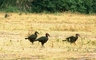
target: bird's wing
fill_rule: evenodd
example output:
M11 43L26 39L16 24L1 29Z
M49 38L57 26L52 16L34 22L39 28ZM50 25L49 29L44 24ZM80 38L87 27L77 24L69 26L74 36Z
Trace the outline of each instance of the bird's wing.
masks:
M68 41L70 41L74 39L74 36L71 36L65 39Z
M31 35L27 38L36 38L36 35L32 34L34 35Z
M45 38L45 36L43 36L36 39L37 40L44 40Z
M35 40L40 41L48 40L48 38L44 36L41 37Z
M71 39L75 37L73 36L71 36L65 39Z

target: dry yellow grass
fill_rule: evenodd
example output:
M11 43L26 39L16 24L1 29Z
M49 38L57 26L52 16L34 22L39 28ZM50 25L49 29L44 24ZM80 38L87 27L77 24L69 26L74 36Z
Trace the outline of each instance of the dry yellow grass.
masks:
M4 18L4 14L6 13L0 13L0 60L14 59L15 60L50 60L84 60L88 59L91 60L95 60L96 58L96 15L86 15L78 14L66 13L48 14L27 14L20 15L16 13L9 13L9 15L13 15L6 18ZM50 38L49 36L49 41L45 44L45 48L41 48L41 44L37 42L33 43L35 44L33 45L27 40L25 40L25 36L26 38L29 34L33 34L36 31L40 32L39 37L45 34L46 32L50 34L51 36ZM71 35L77 34L75 33L79 33L82 37L81 39L80 37L76 43L77 43L76 47L75 45L70 45L70 44L66 42L62 42L62 40ZM53 48L52 45L52 41L53 43Z

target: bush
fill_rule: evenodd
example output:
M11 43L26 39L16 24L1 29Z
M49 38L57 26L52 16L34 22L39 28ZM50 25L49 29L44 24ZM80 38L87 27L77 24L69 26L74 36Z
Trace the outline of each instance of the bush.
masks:
M96 13L96 0L93 0L93 6L92 4L93 12Z
M0 0L0 7L2 5L4 0Z
M34 0L32 3L32 11L35 12L41 12L45 11L52 12L64 11L68 9L65 8L66 4L63 3L66 1L60 0L55 0L57 1L53 0Z
M32 3L32 12L41 12L45 11L52 12L62 12L66 11L77 12L90 14L88 13L94 13L95 12L96 14L96 0L34 0Z
M18 7L8 6L7 8L3 9L5 12L18 12L20 11L16 8Z
M92 13L96 13L96 0L13 0L15 1L11 0L0 0L0 11L2 9L7 12L16 12L20 11L25 12L34 12L38 13L45 12L49 13L62 12L69 11L73 12L77 12L89 14Z

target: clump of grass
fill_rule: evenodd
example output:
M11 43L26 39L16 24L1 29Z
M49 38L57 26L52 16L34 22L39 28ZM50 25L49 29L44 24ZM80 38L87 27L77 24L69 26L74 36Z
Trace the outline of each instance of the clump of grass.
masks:
M67 51L71 51L71 48L69 47L67 47Z
M85 43L88 44L92 41L90 40Z
M96 45L96 41L91 41L90 44L94 45L95 47Z
M34 31L33 27L29 27L28 29L28 33L27 36L30 36L33 32Z
M1 47L0 50L1 51L4 49Z
M59 38L58 40L57 38L56 42L60 42Z

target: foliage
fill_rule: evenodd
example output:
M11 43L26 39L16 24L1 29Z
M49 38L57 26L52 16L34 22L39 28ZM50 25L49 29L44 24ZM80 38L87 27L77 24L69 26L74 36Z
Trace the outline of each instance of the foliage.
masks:
M27 11L28 12L34 12L38 13L43 12L52 12L50 13L59 12L65 12L66 11L77 12L89 14L92 13L96 13L96 0L0 0L0 6L2 9L7 8L9 8L10 13L13 6L14 9L14 7L18 9L15 10L18 11L16 10L25 12Z
M2 5L4 0L0 0L0 7Z
M31 7L31 1L33 0L4 0L1 4L0 8L1 7L3 9L7 9L8 8L11 13L11 9L14 10L16 9L16 11L19 10L20 11L24 11L22 12L28 11L29 12L31 8L30 5ZM14 7L15 7L15 8L14 9ZM13 12L13 11L12 10L12 12Z
M34 0L32 3L32 11L35 12L41 12L45 11L52 12L65 11L66 10L65 6L67 5L63 3L65 3L65 1L61 0L55 0L57 1L53 0Z
M5 7L5 12L19 12L18 8L17 7L9 6L6 8Z
M96 13L96 0L93 0L93 4L92 7L94 12Z
M96 0L55 0L57 1L53 0L34 0L32 3L32 11L35 12L41 12L45 11L52 12L60 12L69 11L74 12L87 13L87 14L91 13L95 13L96 11Z

